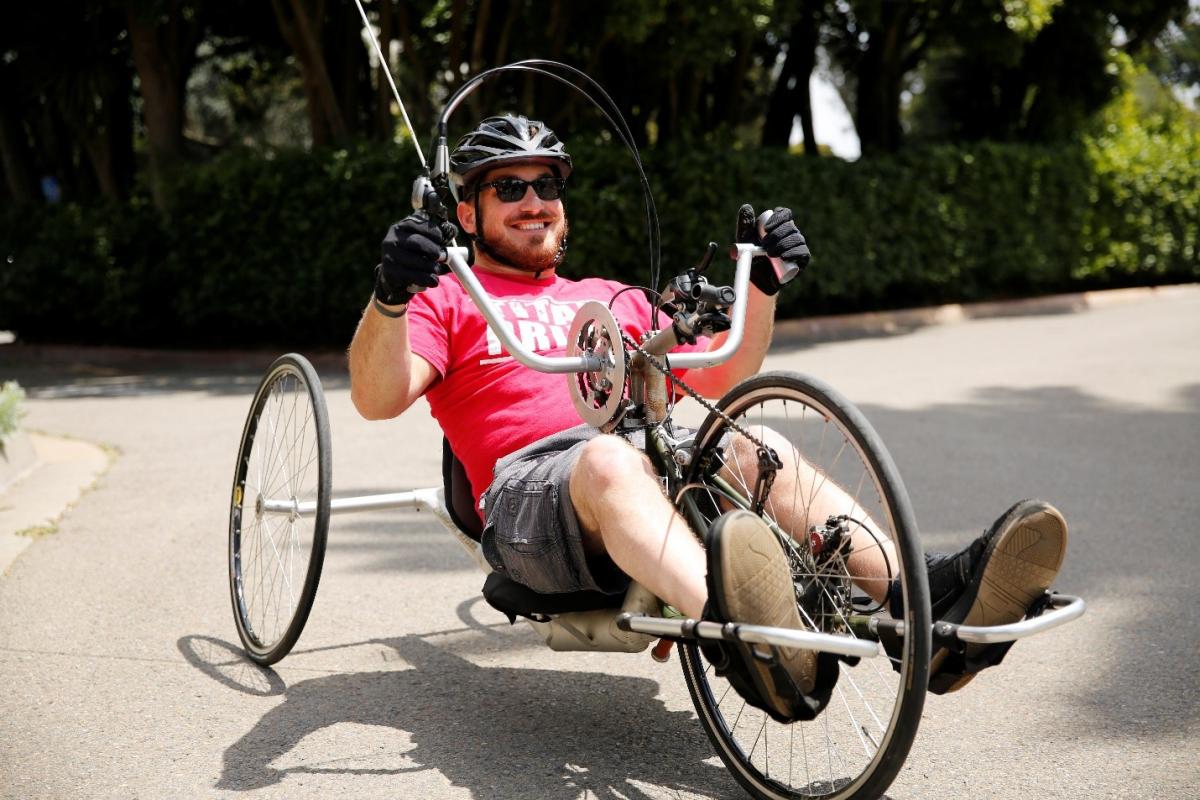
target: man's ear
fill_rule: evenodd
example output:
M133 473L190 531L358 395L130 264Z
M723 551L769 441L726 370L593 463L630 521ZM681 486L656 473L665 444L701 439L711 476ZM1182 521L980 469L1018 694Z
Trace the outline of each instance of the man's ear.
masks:
M459 202L457 206L457 214L460 226L465 233L473 236L476 232L476 221L474 204L464 200Z

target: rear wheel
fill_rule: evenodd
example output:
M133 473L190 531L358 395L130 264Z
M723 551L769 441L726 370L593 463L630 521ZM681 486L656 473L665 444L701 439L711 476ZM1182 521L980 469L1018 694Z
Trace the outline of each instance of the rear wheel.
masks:
M711 414L696 434L687 489L680 504L700 531L723 509L752 505L757 490L763 499L761 515L777 532L790 556L801 617L811 630L857 638L873 638L869 620L892 621L883 593L889 575L900 582L900 615L909 633L889 655L838 664L839 678L827 706L815 720L781 724L744 700L691 643L680 648L686 682L701 722L721 759L744 788L759 798L876 798L886 790L904 763L919 724L927 686L930 639L930 612L923 555L911 507L899 475L882 443L860 411L821 382L792 373L765 373L737 385L718 405L722 412L776 452L783 464L768 492L757 483L758 448L720 415ZM861 581L866 563L885 571L879 581Z
M313 604L322 569L330 511L331 477L331 452L328 416L319 378L310 363L298 354L286 354L273 363L257 389L243 433L235 468L229 529L229 572L231 597L238 633L249 657L259 664L271 664L286 656L300 636Z

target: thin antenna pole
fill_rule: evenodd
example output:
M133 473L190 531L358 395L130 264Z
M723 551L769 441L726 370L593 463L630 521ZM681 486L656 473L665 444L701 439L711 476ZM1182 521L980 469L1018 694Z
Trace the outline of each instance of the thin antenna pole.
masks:
M365 28L370 34L371 41L379 58L382 70L398 103L405 125L408 130L422 167L427 172L428 168L422 151L400 95L389 69L388 61L383 52L378 40L365 12L361 0L354 0L363 22ZM385 3L391 0L384 0Z

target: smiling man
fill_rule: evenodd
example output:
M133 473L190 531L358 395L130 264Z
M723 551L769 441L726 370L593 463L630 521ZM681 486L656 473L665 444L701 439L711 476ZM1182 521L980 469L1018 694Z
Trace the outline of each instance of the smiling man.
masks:
M552 594L587 590L620 595L633 579L691 618L802 628L787 558L773 532L755 514L728 513L704 533L706 548L675 511L645 456L625 438L583 426L559 375L540 373L520 365L505 352L460 283L452 277L438 280L438 261L453 231L418 212L392 226L384 239L374 292L350 346L351 396L358 411L369 420L396 417L423 395L466 471L483 520L482 553L494 569L535 592ZM457 220L475 247L474 271L515 337L542 355L563 355L574 311L589 299L608 304L631 339L671 321L658 319L645 294L614 281L559 276L567 249L568 224L563 201L573 161L550 128L522 116L506 115L486 119L460 141L451 158L451 176L460 189ZM927 556L935 615L960 622L984 604L1002 603L1012 622L1050 585L1065 551L1066 526L1058 512L1044 503L1023 500L959 554ZM784 722L820 711L832 688L810 651L780 649L777 656L721 653L710 654L748 700ZM707 397L717 397L759 370L770 342L779 282L766 262L753 266L743 345L727 363L687 375L688 384ZM760 244L769 255L805 265L809 250L788 209L776 208ZM850 559L855 579L879 601L888 596L888 558L872 540ZM819 495L835 506L851 502L832 481ZM682 349L718 348L725 334Z

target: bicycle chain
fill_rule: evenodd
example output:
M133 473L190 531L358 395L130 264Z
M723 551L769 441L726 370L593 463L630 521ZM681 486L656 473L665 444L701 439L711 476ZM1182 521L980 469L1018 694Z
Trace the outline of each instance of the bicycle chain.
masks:
M773 485L777 469L782 466L775 451L744 428L717 406L709 402L656 358L645 350L626 334L622 331L622 339L645 358L656 369L708 411L717 415L730 427L755 445L760 462L760 473L756 483L754 500L757 512L761 513L761 508ZM772 462L769 467L763 463L768 453Z

